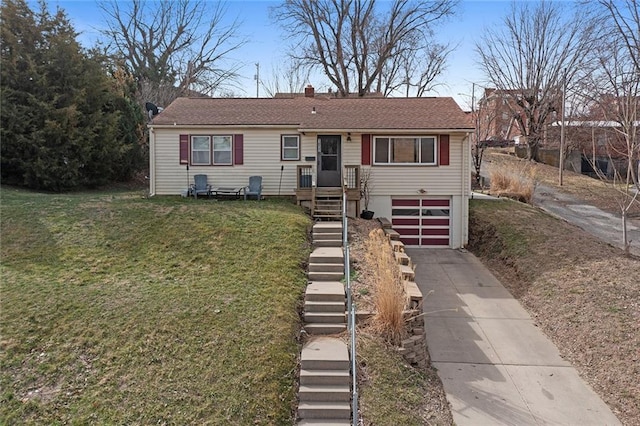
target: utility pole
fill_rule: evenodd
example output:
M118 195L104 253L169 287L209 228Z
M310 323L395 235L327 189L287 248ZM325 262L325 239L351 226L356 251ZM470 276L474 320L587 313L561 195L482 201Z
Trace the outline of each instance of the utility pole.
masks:
M259 63L255 63L256 67L256 73L254 77L256 81L256 98L259 98Z
M561 124L560 142L559 163L559 186L563 185L564 154L565 136L565 121L566 81L566 69L563 70L562 85L562 90L561 115L562 119Z

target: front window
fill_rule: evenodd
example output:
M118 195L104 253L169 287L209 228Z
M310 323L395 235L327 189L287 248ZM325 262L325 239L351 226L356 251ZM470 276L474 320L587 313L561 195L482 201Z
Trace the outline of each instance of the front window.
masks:
M287 160L294 161L300 159L300 148L299 144L300 140L298 135L283 135L281 139L281 160Z
M376 137L374 140L374 164L413 164L436 165L436 148L437 145L435 136L409 137L401 137Z
M213 164L218 165L232 165L232 136L213 136Z
M210 165L210 136L193 136L191 145L192 149L191 157L192 159L192 164L197 165Z

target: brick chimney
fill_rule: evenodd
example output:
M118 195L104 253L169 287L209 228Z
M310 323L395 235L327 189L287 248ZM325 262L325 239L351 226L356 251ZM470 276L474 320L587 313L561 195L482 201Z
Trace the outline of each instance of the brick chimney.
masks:
M310 84L308 84L305 88L305 97L312 98L316 95L315 94L314 87Z

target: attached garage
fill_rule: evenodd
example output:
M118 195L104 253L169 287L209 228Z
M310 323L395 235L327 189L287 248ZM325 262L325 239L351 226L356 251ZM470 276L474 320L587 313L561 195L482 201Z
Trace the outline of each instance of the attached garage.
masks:
M451 200L447 198L392 198L392 228L400 234L400 239L406 246L429 247L451 247L451 233L452 217Z

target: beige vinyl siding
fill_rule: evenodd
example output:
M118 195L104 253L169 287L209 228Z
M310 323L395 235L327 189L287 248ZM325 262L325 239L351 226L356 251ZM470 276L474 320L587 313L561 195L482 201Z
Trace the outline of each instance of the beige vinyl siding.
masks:
M371 165L371 176L374 195L394 195L398 196L405 195L461 195L462 189L463 147L463 136L450 135L450 164L446 166L434 166L412 165L407 166L391 165Z
M152 175L156 195L167 195L178 194L187 188L187 166L179 164L179 134L202 135L222 135L243 134L243 164L228 166L189 166L189 183L193 183L193 175L198 174L207 174L209 183L214 186L238 187L247 185L249 176L258 175L263 176L263 195L277 195L280 181L281 166L284 166L280 195L295 195L297 164L305 164L304 157L310 154L305 137L301 135L301 161L280 161L280 134L297 134L296 129L289 128L273 129L244 129L234 128L183 129L154 129L155 145L151 164L154 168Z

